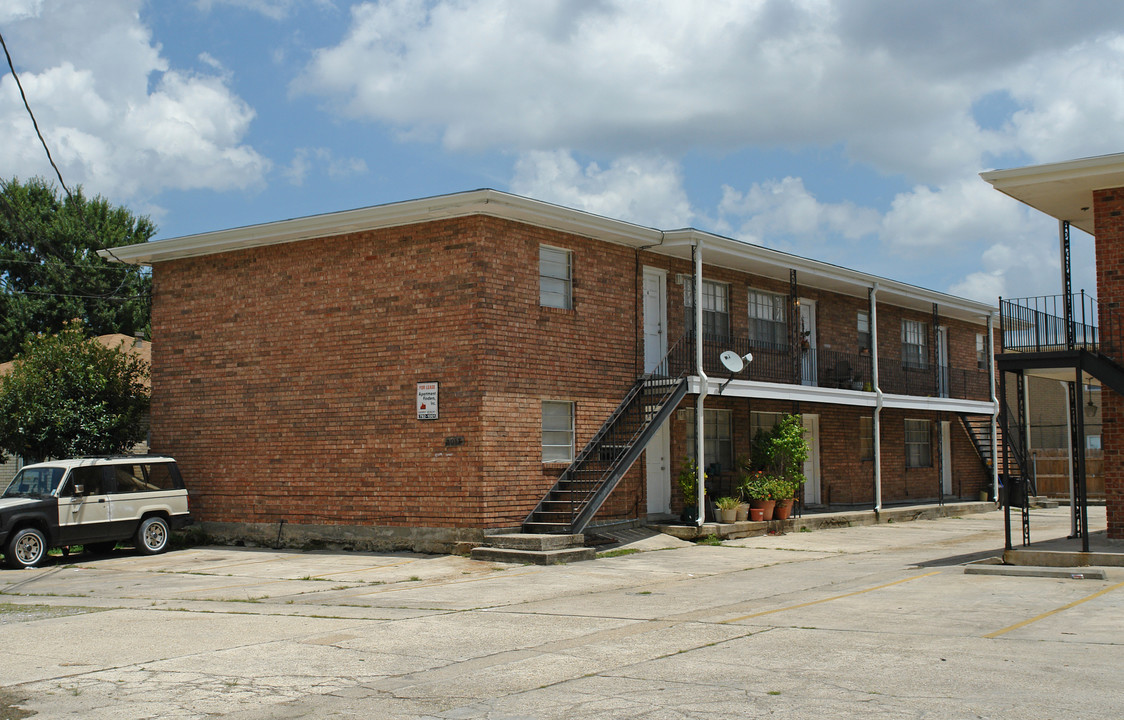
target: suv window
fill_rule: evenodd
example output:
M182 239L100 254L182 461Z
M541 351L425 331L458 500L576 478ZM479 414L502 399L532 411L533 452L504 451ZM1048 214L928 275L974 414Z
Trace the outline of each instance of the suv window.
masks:
M103 468L99 466L75 467L71 472L67 487L64 492L72 494L80 494L84 496L105 494L104 477ZM81 493L76 491L81 485Z
M4 498L19 497L32 497L49 495L56 489L64 474L65 470L61 468L41 467L43 468L27 468L20 470L3 494Z

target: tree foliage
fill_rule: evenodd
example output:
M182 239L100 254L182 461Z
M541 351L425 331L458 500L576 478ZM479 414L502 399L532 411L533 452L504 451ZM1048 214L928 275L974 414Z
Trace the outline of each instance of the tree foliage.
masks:
M61 195L53 185L38 177L25 182L0 180L0 362L14 358L24 340L37 333L57 332L73 319L80 319L94 335L117 333L132 335L147 328L149 316L150 275L137 266L108 262L96 254L99 249L145 242L155 233L155 227L147 217L137 217L124 207L112 206L102 197L87 199L78 187L71 196Z
M9 373L0 379L0 448L10 454L37 460L85 455L103 455L124 453L144 437L149 398L145 382L149 368L144 360L119 348L110 348L87 336L80 324L72 323L56 334L35 336L25 342Z

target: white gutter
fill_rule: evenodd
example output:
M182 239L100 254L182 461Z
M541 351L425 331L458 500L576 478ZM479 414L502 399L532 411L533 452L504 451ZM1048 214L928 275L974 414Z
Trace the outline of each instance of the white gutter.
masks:
M872 381L875 394L875 406L872 425L874 464L874 512L879 512L882 508L881 476L880 425L880 415L883 405L883 394L880 387L878 363L877 306L877 293L879 289L878 283L874 283L870 291L870 317L872 369Z
M696 430L696 474L697 496L697 524L700 528L704 524L705 510L705 470L704 403L709 387L709 381L704 369L703 348L702 273L702 260L701 256L702 242L700 237L693 246L694 262L694 294L696 371L699 378L699 392L696 403Z
M990 396L992 404L991 433L992 478L993 486L993 497L997 504L999 501L999 486L998 447L997 436L1000 407L996 392L996 385L994 353L994 315L990 313L987 317L988 343L988 357Z

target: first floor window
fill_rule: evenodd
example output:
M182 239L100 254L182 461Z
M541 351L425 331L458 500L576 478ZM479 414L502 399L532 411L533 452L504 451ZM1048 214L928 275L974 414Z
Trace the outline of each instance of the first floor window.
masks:
M873 426L873 416L861 416L859 419L859 434L860 460L874 460Z
M768 433L779 423L782 417L782 413L774 412L757 412L755 411L750 413L750 438L752 442L760 432Z
M906 420L905 421L905 436L906 468L932 467L931 446L931 423L927 420Z
M566 250L542 245L540 249L540 306L563 309L572 309L571 290L572 285L571 274L571 253Z
M928 354L927 341L928 337L927 324L922 322L911 320L902 320L902 363L904 368L915 369L928 369Z
M725 340L729 335L728 284L703 279L702 284L702 291L703 297L702 308L703 334L706 339ZM693 278L685 287L684 295L688 318L685 324L687 328L693 328L695 318L693 297L694 293Z
M788 347L787 296L750 289L748 295L748 332L751 345L764 348L782 350Z
M734 465L732 435L732 412L728 410L706 409L704 413L704 461L708 467L716 463L724 470L732 469ZM687 413L688 424L687 431L687 456L693 459L697 457L695 412L692 410Z
M572 462L574 442L574 406L572 402L550 401L542 401L542 454L543 462Z

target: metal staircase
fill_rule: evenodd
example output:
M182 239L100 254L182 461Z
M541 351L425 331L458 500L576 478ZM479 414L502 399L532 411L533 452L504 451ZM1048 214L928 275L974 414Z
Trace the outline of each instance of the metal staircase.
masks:
M659 428L668 418L687 392L687 378L639 378L616 409L523 523L524 533L550 533L573 534L581 533L641 453Z
M658 430L664 424L687 393L688 359L694 347L693 336L684 336L674 345L654 371L638 379L617 407L524 521L522 527L523 533L550 534L579 534L583 531Z

